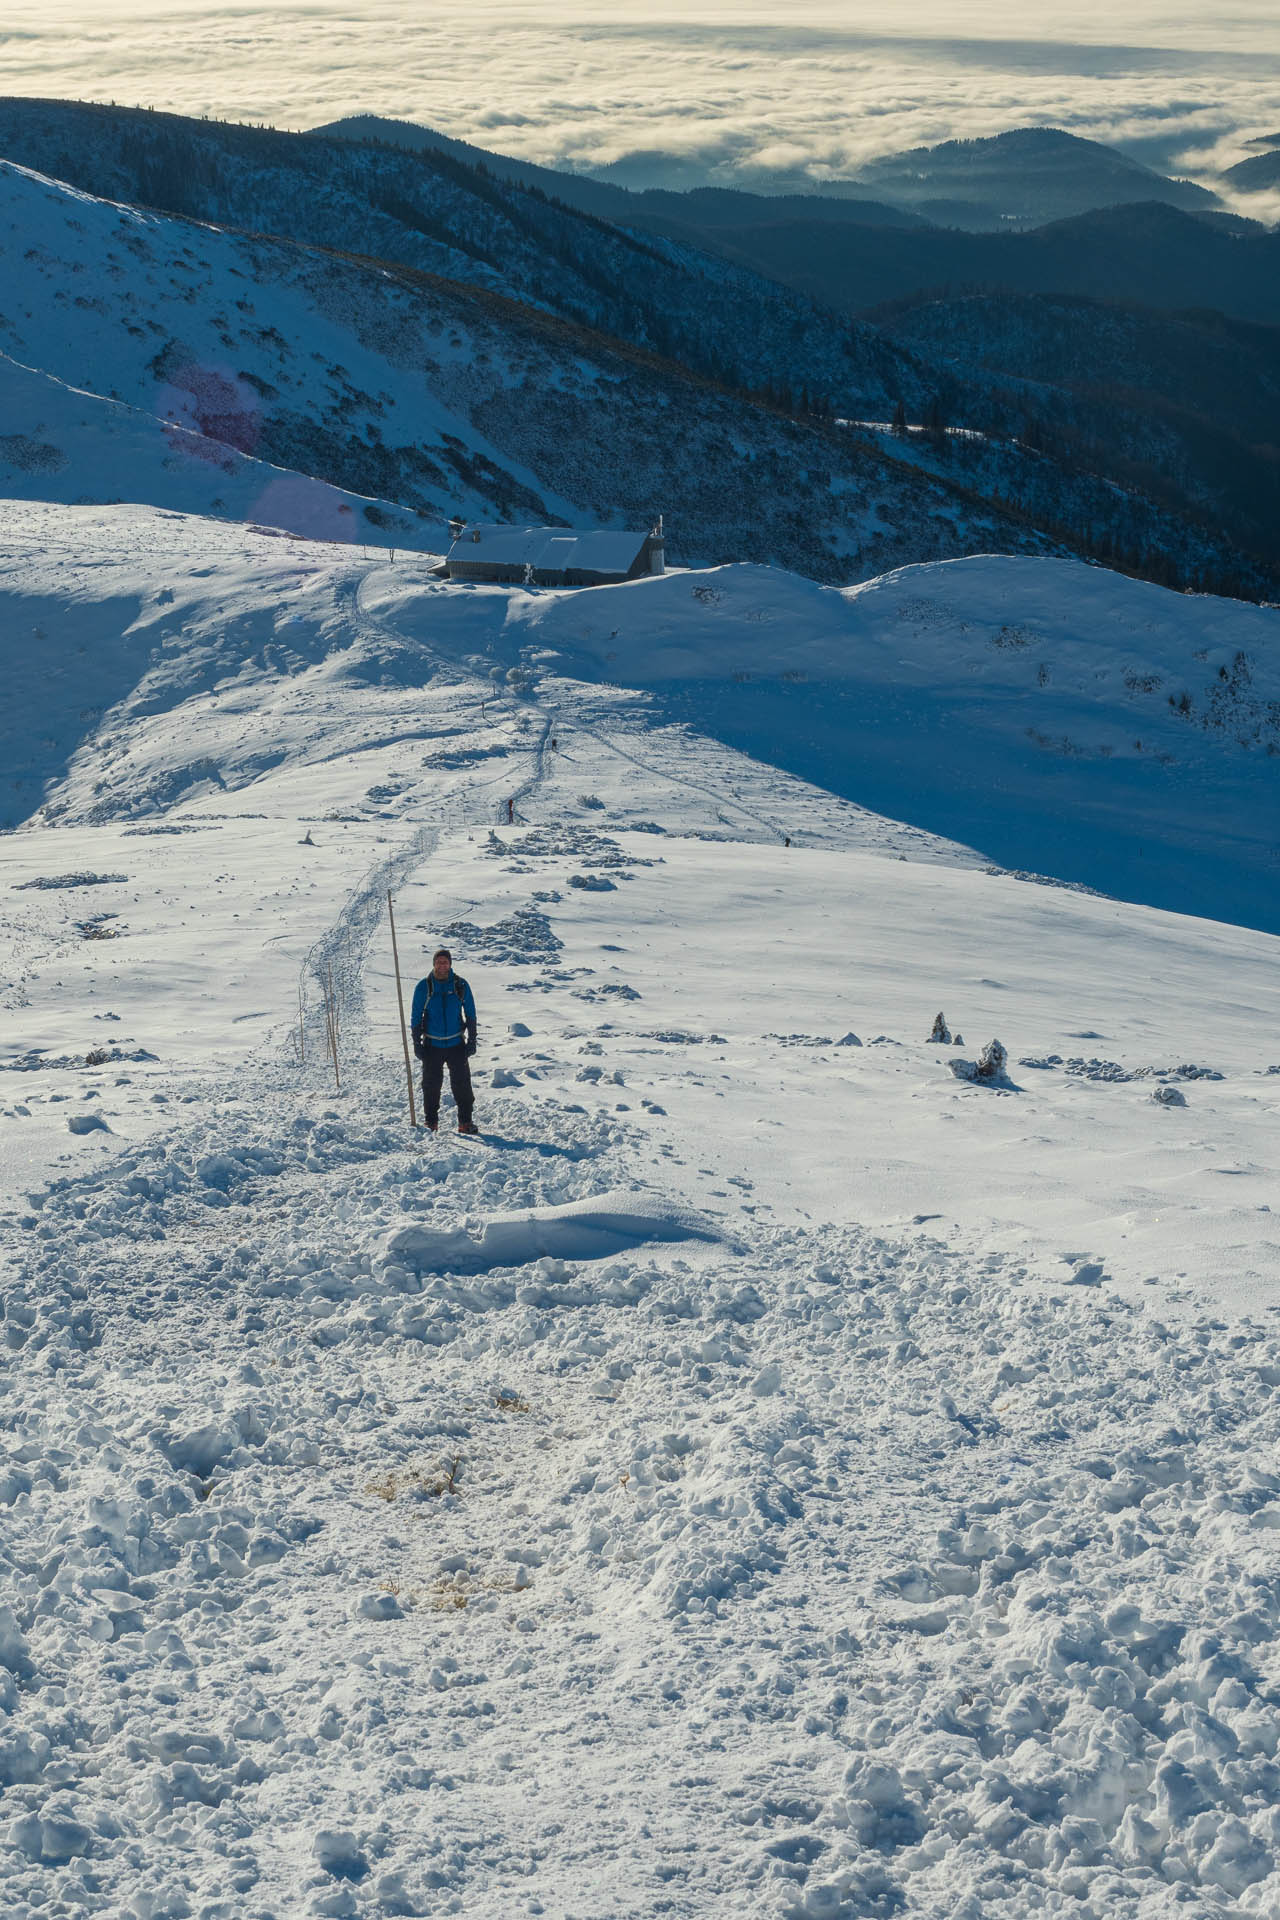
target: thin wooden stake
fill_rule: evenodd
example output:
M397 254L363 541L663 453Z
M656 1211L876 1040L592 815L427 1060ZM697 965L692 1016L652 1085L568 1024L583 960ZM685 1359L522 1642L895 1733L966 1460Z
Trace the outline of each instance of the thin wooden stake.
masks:
M414 1078L410 1060L408 1037L404 1008L403 995L398 957L398 950L391 893L389 889L387 896L398 1004L405 1063L411 1123L412 1128L417 1128Z
M328 1047L334 1067L336 1088L340 1092L339 1049L339 1012L331 962L326 962L325 993L326 1020Z
M298 985L299 1041L300 1065L305 1066L305 1018L303 985L300 978Z
M331 991L331 977L327 963L323 983L323 989L325 1024L325 1049L332 1059L333 1045Z

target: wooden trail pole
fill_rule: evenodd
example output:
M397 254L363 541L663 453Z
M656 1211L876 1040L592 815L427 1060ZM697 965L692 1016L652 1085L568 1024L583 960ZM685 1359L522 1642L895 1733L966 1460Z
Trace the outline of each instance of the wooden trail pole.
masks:
M407 1028L405 1019L404 1006L391 892L388 890L387 896L398 1004L406 1071L411 1127L417 1128L414 1079L410 1058Z
M341 1091L339 1060L340 1015L337 990L334 982L331 963L326 961L325 990L326 1022L328 1046L334 1069L336 1090Z

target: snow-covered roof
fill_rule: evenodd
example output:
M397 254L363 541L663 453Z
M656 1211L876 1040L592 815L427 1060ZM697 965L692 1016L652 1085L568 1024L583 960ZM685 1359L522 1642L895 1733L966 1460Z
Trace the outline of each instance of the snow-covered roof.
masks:
M539 571L577 570L625 575L637 558L647 536L641 533L476 523L467 525L449 550L449 561L477 562L499 566L530 566Z

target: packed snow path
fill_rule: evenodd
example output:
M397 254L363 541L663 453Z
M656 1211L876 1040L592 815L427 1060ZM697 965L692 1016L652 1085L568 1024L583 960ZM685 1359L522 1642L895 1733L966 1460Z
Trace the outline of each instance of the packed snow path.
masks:
M228 673L239 612L223 580L185 621L200 678L110 718L61 787L66 821L7 842L0 1911L266 1920L302 1915L1267 1916L1280 1904L1280 1343L1270 1146L1279 1094L1275 941L987 872L964 850L864 813L762 762L658 722L641 696L549 675L468 601L473 638L424 664L348 566L279 684ZM478 991L484 1139L410 1135L384 918L392 884L409 980L444 937ZM940 1001L971 1051L999 1032L1017 1092L964 1086L926 1036ZM333 966L343 1011L342 1091L323 1058L318 970Z
M340 1103L301 1098L284 1070L257 1074L241 1102L211 1097L200 1121L52 1194L23 1230L22 1281L8 1289L6 1725L7 1912L245 1915L474 1912L868 1914L1142 1913L1272 1913L1280 1886L1274 1754L1280 1741L1277 1419L1280 1340L1259 1326L1206 1318L1172 1326L1126 1302L1047 1290L1009 1261L833 1226L701 1221L639 1186L652 1161L628 1121L562 1111L554 1140L532 1139L514 1101L492 1100L498 1144L407 1142L394 1062ZM469 1237L496 1212L510 1217L504 1264L447 1256L430 1225ZM534 1258L540 1219L578 1199L594 1203L586 1232L558 1213L565 1258Z

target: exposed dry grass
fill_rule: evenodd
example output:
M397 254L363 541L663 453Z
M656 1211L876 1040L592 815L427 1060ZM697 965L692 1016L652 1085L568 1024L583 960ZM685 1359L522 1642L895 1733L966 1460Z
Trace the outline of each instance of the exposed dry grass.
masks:
M457 1491L457 1480L463 1457L459 1453L447 1468L441 1467L430 1469L415 1467L389 1470L365 1486L365 1492L389 1503L404 1495L412 1499L431 1499L451 1495Z
M477 1576L464 1572L441 1575L426 1586L404 1585L392 1577L378 1582L378 1590L393 1595L405 1611L420 1609L448 1614L465 1610L472 1600L488 1595L527 1593L533 1585L529 1570L522 1566L496 1575Z
M441 1577L431 1584L424 1597L424 1602L431 1610L444 1612L465 1610L471 1600L485 1594L514 1594L527 1592L533 1584L526 1567L519 1567L508 1573L479 1577L461 1573Z

